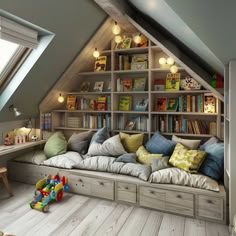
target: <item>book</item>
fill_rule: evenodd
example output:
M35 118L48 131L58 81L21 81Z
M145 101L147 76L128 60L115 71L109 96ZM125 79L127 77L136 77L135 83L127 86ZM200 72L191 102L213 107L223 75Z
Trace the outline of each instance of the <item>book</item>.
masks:
M165 89L165 79L163 78L156 78L158 79L154 79L153 86L154 91L164 91Z
M122 78L123 91L132 91L132 90L133 84L132 86L133 82L131 78L124 78L123 80Z
M108 92L110 92L112 88L112 84L111 81L109 81L107 89Z
M72 95L68 95L70 96L67 96L67 100L66 107L68 110L75 110L76 108L76 101L77 103L76 99L77 100L76 96Z
M207 113L215 113L216 111L216 98L211 94L205 94L204 97L204 112Z
M122 40L120 43L116 44L115 50L116 49L127 49L131 47L132 39L132 38L126 35L123 35Z
M165 97L158 97L156 100L156 105L155 110L158 111L166 111L167 105L167 98Z
M131 59L131 63L148 62L148 54L133 54Z
M96 107L98 111L106 111L107 109L107 96L98 96L97 100Z
M107 56L99 56L96 60L95 62L94 69L95 72L102 71L106 71L106 66Z
M169 111L176 111L178 107L178 97L176 98L168 98L167 101L167 106L166 110Z
M131 107L131 100L132 102L131 98L132 100L131 96L123 95L121 97L120 95L119 102L119 110L122 111L129 111Z
M180 88L180 73L174 73L176 74L171 73L167 73L165 86L165 90L167 90L178 91Z
M142 34L140 36L139 34L140 40L140 42L138 43L134 43L134 47L147 47L148 45L148 41L147 37Z
M133 91L144 91L146 86L146 78L134 78L133 89Z
M130 131L134 129L135 128L136 120L137 122L137 117L132 117L128 122L125 127L125 130L129 130Z
M97 101L93 99L90 99L89 104L89 110L96 110L96 105Z
M140 101L138 101L136 105L134 110L137 111L146 111L148 104L148 99L143 99Z
M90 82L86 81L83 81L80 86L80 92L88 92L90 87Z
M93 90L93 92L102 92L103 90L104 81L98 81L100 82L95 82Z

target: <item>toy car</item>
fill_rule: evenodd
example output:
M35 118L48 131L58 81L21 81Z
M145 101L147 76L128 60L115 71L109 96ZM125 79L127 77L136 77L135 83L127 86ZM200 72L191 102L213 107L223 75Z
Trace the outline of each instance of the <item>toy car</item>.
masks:
M52 177L49 175L45 178L40 180L36 183L36 187L34 199L29 204L32 209L37 209L46 212L49 210L49 202L55 199L58 202L62 200L63 194L64 191L68 191L68 181L66 177L65 176L59 177L59 175L56 175Z

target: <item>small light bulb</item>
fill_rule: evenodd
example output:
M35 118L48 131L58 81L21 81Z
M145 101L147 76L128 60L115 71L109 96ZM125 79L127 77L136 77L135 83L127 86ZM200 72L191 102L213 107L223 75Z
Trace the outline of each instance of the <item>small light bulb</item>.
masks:
M116 35L114 39L117 44L121 43L122 41L122 37L119 35L117 35L117 37Z
M172 65L170 68L171 73L173 73L173 74L178 72L178 67L176 65Z
M93 56L96 58L98 58L100 54L98 50L97 49L96 47L93 53Z
M169 65L173 65L174 63L174 59L170 57L168 58L167 59L167 64Z
M159 64L162 65L166 64L166 58L162 57L159 59Z
M58 97L58 101L59 103L63 103L64 102L64 98L61 94L61 92Z
M138 35L136 35L133 37L133 41L137 44L139 44L141 41L141 37L138 33Z
M121 29L119 25L117 23L116 21L112 28L112 31L114 35L118 35L120 33Z

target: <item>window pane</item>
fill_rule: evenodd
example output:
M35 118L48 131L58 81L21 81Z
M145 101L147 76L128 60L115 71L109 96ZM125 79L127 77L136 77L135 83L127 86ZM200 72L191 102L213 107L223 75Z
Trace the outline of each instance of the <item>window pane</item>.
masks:
M0 39L0 75L11 59L19 47L19 45L11 42L5 41L7 40Z

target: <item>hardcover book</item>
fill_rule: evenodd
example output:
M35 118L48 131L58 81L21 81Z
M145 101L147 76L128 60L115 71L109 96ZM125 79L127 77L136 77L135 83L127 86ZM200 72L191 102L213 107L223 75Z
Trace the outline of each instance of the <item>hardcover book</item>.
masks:
M165 91L166 90L178 91L180 88L180 73L174 73L176 74L168 73L167 74L165 87Z
M106 66L107 56L100 56L96 59L95 63L94 70L96 72L102 71L106 71Z
M100 82L95 82L93 90L93 92L102 92L103 91L103 87L104 83L103 81L98 81Z
M106 111L107 109L107 96L98 96L97 100L96 107L98 111Z
M90 87L90 82L84 81L83 81L80 86L80 92L88 92Z
M156 78L158 79L154 79L153 86L154 91L164 91L165 89L165 79L163 78Z
M140 101L138 101L136 105L134 110L137 111L146 111L148 104L148 99L143 99Z
M69 110L75 110L76 108L76 96L70 95L71 96L67 96L67 101L66 108Z
M123 91L132 91L132 90L133 84L132 86L133 82L131 78L124 78L123 80L122 78Z
M131 107L131 96L123 95L124 96L120 96L119 101L119 110L122 111L129 111Z
M210 95L206 94L204 96L204 112L207 113L215 113L216 111L216 99L213 95L209 94Z
M156 99L156 106L155 110L158 111L166 111L167 105L167 98L165 97L160 97Z
M168 98L167 101L167 106L166 110L169 111L176 111L178 107L178 97L176 98Z
M146 86L146 78L134 78L134 82L133 91L144 91Z
M127 49L131 47L132 38L126 35L123 35L121 43L116 44L115 50L116 49Z

